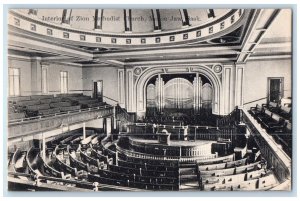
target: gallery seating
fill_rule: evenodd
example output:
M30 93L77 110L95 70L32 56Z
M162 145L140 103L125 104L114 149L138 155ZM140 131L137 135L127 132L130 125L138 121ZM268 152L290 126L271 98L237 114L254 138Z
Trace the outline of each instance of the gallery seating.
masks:
M269 104L262 104L262 106L261 106L257 104L256 107L251 107L249 111L249 112L258 122L261 126L262 128L266 129L267 132L274 137L275 141L281 145L282 145L284 151L289 155L291 155L292 136L291 119L291 108L288 108L284 106L279 106L278 104L271 102L267 103Z
M105 106L107 104L104 102L100 102L96 99L94 99L89 96L85 96L82 94L59 94L55 97L52 95L37 95L29 96L11 97L9 100L9 120L14 120L27 118L39 116L41 117L45 117L57 114L62 113L73 111L77 111L82 109Z

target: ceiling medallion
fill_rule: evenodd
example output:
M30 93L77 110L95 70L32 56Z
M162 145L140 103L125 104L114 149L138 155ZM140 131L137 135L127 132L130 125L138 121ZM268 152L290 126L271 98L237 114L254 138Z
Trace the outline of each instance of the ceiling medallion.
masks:
M134 74L136 75L140 75L142 71L143 70L139 67L136 67L134 70Z
M213 68L213 69L215 73L219 73L222 72L222 66L220 65L215 65Z

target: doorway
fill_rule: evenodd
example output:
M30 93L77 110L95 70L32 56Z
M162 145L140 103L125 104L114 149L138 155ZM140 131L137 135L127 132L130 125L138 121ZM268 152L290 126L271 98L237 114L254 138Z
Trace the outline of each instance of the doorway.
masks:
M268 102L273 102L278 103L280 101L284 94L283 93L283 77L277 77L275 78L268 78Z
M101 80L93 82L93 98L97 99L102 102L103 100L103 82L104 81Z

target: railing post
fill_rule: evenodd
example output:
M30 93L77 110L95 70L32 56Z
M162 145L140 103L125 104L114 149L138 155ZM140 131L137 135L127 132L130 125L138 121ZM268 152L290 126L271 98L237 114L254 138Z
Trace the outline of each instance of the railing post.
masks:
M46 134L42 133L42 151L43 149L42 156L43 160L47 159L46 158L46 148L45 135Z
M86 137L86 123L84 121L83 126L83 139L87 138Z
M116 127L117 122L116 115L116 106L113 106L113 129L116 129L117 125ZM118 131L117 130L117 132L118 132Z

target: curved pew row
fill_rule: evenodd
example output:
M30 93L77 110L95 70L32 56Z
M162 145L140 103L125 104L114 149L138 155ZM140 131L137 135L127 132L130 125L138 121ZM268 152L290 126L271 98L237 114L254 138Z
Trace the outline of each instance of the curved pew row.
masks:
M133 188L138 188L148 190L177 190L179 189L178 184L175 183L171 184L166 184L162 178L160 180L157 178L153 178L141 177L133 175L129 175L125 174L112 172L103 170L99 170L101 171L99 175L95 174L88 174L88 180L91 182L96 182L113 185L130 187ZM158 182L162 181L161 184ZM119 179L122 178L124 179Z
M27 174L29 173L28 166L26 160L26 156L27 152L26 151L22 151L19 149L17 149L14 153L12 157L11 162L9 165L9 170L13 172L19 173L23 173ZM24 180L28 180L28 178L23 176L16 176L19 178Z
M221 163L206 165L200 165L199 164L198 169L201 171L216 170L230 168L239 166L246 165L248 158L243 158L243 159L232 161Z
M71 175L69 174L64 174L66 173L61 171L61 172L56 169L55 169L54 165L55 157L54 159L52 152L54 151L51 149L46 149L45 159L41 158L43 163L44 171L50 175L54 177L56 177L66 179L70 179L71 177ZM41 154L43 154L42 150L40 153Z
M150 165L160 166L171 167L179 167L179 161L177 160L161 160L140 158L132 156L129 156L123 153L119 152L118 153L118 157L124 161L131 162L138 164L140 164L144 165L146 163Z
M106 164L113 164L113 158L110 158L106 155L104 155L102 149L97 145L90 144L90 156L100 160L101 161L102 161Z
M141 164L142 163L137 163L126 161L119 159L118 160L118 165L121 166L132 168L138 169L142 168L143 169L157 171L179 171L179 168L177 167L164 166L156 165L151 165L147 163Z
M121 186L136 188L150 189L157 190L179 190L176 184L174 185L164 184L170 182L174 182L178 183L177 178L173 178L161 177L160 178L147 176L135 175L134 173L130 174L119 173L119 171L115 172L110 170L105 170L98 167L94 164L93 170L90 165L86 164L85 168L88 173L88 181L93 182L98 182L102 184L105 184ZM85 161L87 158L80 150L80 145L78 149L79 153L73 150L71 152L70 150L71 162L73 158L75 160L70 164L78 166L82 166L85 164L79 159L83 157ZM124 178L127 179L127 181L124 180ZM117 165L113 167L118 167ZM120 178L123 178L121 181Z
M126 169L129 170L122 173L118 170L118 166L112 165L112 163L108 163L108 169L102 168L98 166L98 160L96 165L95 157L94 159L92 154L93 146L90 142L90 151L88 147L84 152L84 148L81 148L80 144L78 148L80 155L82 161L94 163L93 165L98 169L98 172L88 173L88 180L94 182L96 181L102 183L116 185L127 186L135 188L151 189L158 190L178 190L178 176L175 175L179 173L177 168L175 172L156 172L152 170L143 170L140 168L138 172L133 170L135 169ZM99 142L93 141L93 143L99 144ZM167 183L174 183L174 185L170 185ZM120 181L120 178L123 178L123 180ZM124 182L124 179L127 180L127 182Z
M85 172L81 170L77 170L77 168L74 168L70 166L70 162L69 155L67 149L67 145L57 145L54 151L53 155L54 159L53 166L58 170L70 174L74 177L80 179L86 179L86 174L83 173Z
M64 185L81 188L88 189L93 189L95 186L95 184L89 182L76 180L72 179L65 179L71 177L63 177L63 174L55 170L47 164L45 166L45 164L40 156L40 150L36 148L32 147L28 150L26 157L27 165L28 163L29 172L31 175L30 177L26 177L28 181L28 178L33 179L37 182L40 182L49 184L60 185L60 186Z
M250 172L233 175L224 176L216 177L210 177L208 178L204 181L202 181L202 189L205 190L210 190L214 188L216 186L220 186L224 185L240 183L240 182L247 181L260 178L266 176L270 174L272 172L269 170L264 169L261 169Z
M233 162L235 158L235 154L234 153L226 156L224 156L211 159L198 160L197 163L198 166L206 165L217 164L222 163Z
M261 169L261 161L253 163L246 165L240 166L232 168L224 169L211 170L205 171L200 171L200 177L205 179L209 177L218 176L234 175L235 174L245 173L251 171L258 170L256 169Z
M40 155L41 153L39 149L32 147L31 147L27 153L27 154L26 158L29 169L29 173L30 172L35 175L40 176L52 176L64 179L66 179L70 178L70 175L66 175L62 172L59 172L49 165L51 165L50 161L48 165L48 163L44 161Z
M40 156L40 150L36 148L32 147L28 150L26 157L26 160L29 168L29 172L32 176L32 178L36 180L38 182L39 179L36 178L45 177L49 177L53 178L51 170L49 168L48 171L43 162L43 161ZM53 184L57 184L60 185L60 183L56 182L56 181L44 179L40 179L40 182L44 182ZM62 174L58 174L59 178L63 179L63 175ZM57 173L52 173L54 174L56 174Z
M80 159L80 153L78 152L69 145L67 147L67 151L69 155L70 165L72 167L77 169L78 170L82 170L88 172L90 172L90 168L88 164L83 163Z
M260 178L252 179L253 180L244 181L236 183L224 184L216 185L210 188L209 186L207 190L220 191L236 191L245 190L249 191L249 190L253 191L257 190L261 191L264 190L268 190L278 185L278 182L276 178L273 173L269 173L264 176Z

